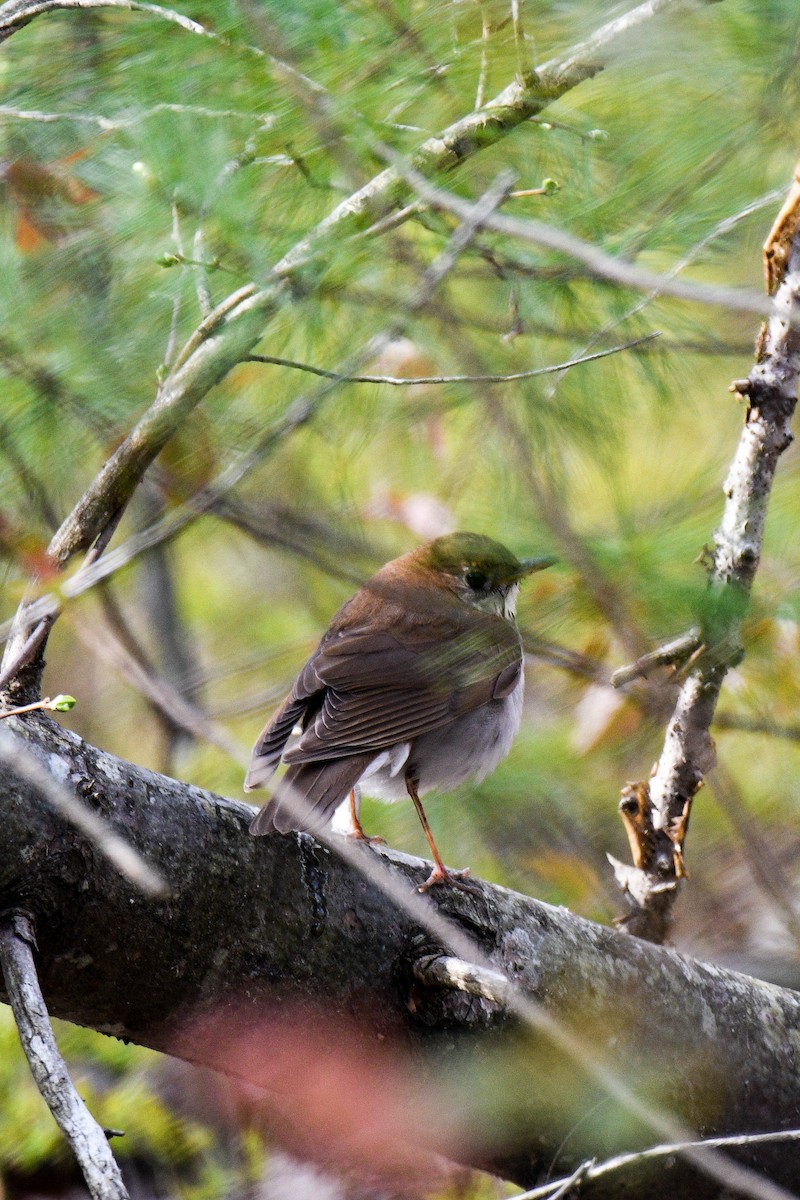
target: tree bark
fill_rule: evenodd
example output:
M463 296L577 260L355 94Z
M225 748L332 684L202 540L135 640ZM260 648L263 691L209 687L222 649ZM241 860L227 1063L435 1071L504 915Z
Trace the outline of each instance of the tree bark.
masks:
M471 1133L454 1143L432 1132L433 1147L530 1187L545 1173L565 1173L585 1159L664 1141L648 1128L647 1104L658 1104L702 1136L779 1130L800 1126L800 996L641 941L484 882L477 897L451 889L437 889L434 903L478 943L484 956L644 1099L640 1120L605 1093L596 1075L542 1034L523 1028L503 1002L419 982L419 964L446 949L361 873L308 835L249 837L250 807L139 768L92 747L42 714L5 722L57 779L88 801L167 878L168 897L146 898L12 770L0 782L0 898L3 907L27 910L36 920L41 987L52 1015L265 1084L262 1061L245 1051L268 1013L269 1029L286 1013L358 1022L359 1039L368 1057L388 1042L422 1064L452 1118ZM678 1157L582 1186L582 1196L720 1196L720 1184ZM735 1152L767 1178L790 1185L800 1177L800 1148L796 1142ZM394 852L380 852L392 874L412 891L429 870L425 863ZM357 847L373 865L379 852Z

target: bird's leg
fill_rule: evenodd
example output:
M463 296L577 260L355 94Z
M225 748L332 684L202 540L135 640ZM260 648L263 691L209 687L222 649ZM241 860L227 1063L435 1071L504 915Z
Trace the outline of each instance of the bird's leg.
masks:
M448 870L442 860L434 840L428 821L418 794L418 782L410 772L405 773L405 783L408 793L414 804L431 851L434 862L434 868L427 880L417 889L421 892L425 892L433 886L440 884L447 884L475 894L480 894L479 889L473 885L464 882L465 877L469 875L469 869L457 870Z
M354 787L349 794L349 805L352 827L349 836L356 840L363 841L370 845L385 845L387 841L383 838L378 836L368 836L364 831L360 821L359 812L359 798L358 788Z

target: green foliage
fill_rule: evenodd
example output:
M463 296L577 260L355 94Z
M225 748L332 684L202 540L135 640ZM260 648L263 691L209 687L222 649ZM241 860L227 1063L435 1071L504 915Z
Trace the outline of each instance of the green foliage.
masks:
M47 687L73 692L81 702L65 723L109 750L240 796L242 762L176 731L136 690L117 646L130 646L246 749L337 607L376 564L447 528L479 529L524 554L558 552L561 565L524 588L519 611L525 629L588 656L602 674L632 657L631 640L647 647L716 616L701 559L720 517L722 484L743 417L727 387L751 367L755 318L617 288L562 255L483 231L423 307L411 310L425 271L447 247L456 223L445 213L421 212L379 235L368 233L381 210L365 213L358 236L335 236L297 278L258 350L327 369L392 376L484 375L532 370L657 332L658 339L612 357L512 385L328 384L278 364L242 363L209 392L159 458L121 524L117 540L174 513L311 398L310 416L275 437L232 492L251 524L218 511L188 523L161 556L139 557L109 584L124 621L93 594L72 603L49 643ZM202 289L217 303L241 285L268 283L272 266L352 192L385 167L387 148L405 155L508 85L517 70L558 56L607 18L607 5L588 0L520 5L525 39L518 49L507 4L404 0L207 0L181 9L215 35L206 38L141 13L101 9L40 16L1 46L0 257L0 496L0 600L6 617L44 564L47 538L154 397L178 351L202 318ZM609 67L436 181L474 199L509 167L525 195L506 201L504 212L543 221L655 272L761 288L760 246L781 201L754 202L790 183L798 145L797 0L727 0L663 15L618 44ZM671 694L666 678L627 699L533 657L523 731L509 759L491 779L429 806L447 860L604 920L617 910L604 853L627 854L614 806L624 780L645 778L659 750ZM722 700L725 714L764 722L767 733L719 732L720 756L779 848L798 801L798 743L769 737L769 724L795 721L800 673L796 451L780 468L755 595L744 629L746 654ZM150 1057L80 1037L74 1048L100 1119L129 1130L118 1148L182 1168L181 1195L223 1194L221 1169L199 1124L179 1121L149 1087ZM688 853L699 884L675 934L684 945L720 954L758 929L714 920L716 881L747 855L713 798L702 796ZM26 1086L8 1022L2 1024L0 1160L24 1171L64 1153L58 1135ZM404 849L424 850L411 806L366 804L367 825ZM764 914L769 902L748 882L751 911ZM597 578L606 581L625 619L615 617Z

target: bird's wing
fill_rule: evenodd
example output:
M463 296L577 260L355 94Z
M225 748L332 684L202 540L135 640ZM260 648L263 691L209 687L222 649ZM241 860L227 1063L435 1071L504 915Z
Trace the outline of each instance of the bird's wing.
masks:
M280 762L285 745L296 725L304 721L311 697L296 695L294 688L261 732L254 746L243 786L247 793L263 786L271 778Z
M491 701L509 694L519 681L522 665L521 641L516 627L502 618L466 608L449 616L437 615L434 639L428 622L412 612L401 613L390 629L376 631L367 624L337 629L332 628L297 680L298 698L312 696L317 702L312 715L305 699L306 727L298 743L283 756L286 763L297 764L374 752L409 741Z

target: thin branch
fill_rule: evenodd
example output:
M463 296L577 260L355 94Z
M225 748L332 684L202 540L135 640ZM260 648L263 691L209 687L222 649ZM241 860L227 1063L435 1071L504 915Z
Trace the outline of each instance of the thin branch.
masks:
M251 111L244 111L225 109L214 109L204 106L162 102L138 112L135 116L110 118L101 114L91 114L80 112L55 113L36 110L26 110L0 104L0 116L25 121L48 124L66 122L90 124L105 132L115 132L135 128L142 122L165 112L203 117L214 120L233 119L245 121L252 124L255 119L261 123L273 119L267 114L255 114Z
M61 693L52 698L47 697L32 703L8 709L0 708L0 720L23 715L37 711L68 711L75 706L75 698Z
M93 1200L129 1200L117 1163L110 1150L107 1136L91 1115L72 1082L65 1063L58 1049L38 979L32 951L36 943L32 919L26 912L7 912L0 916L0 961L8 995L23 1049L38 1089L74 1152Z
M524 650L526 654L572 674L604 683L608 682L607 673L601 661L562 645L540 637L521 626Z
M142 0L37 0L10 0L0 8L0 41L4 40L18 29L23 27L37 16L53 11L86 10L111 7L147 14L177 25L188 32L218 40L217 36L198 23L173 10Z
M617 1155L601 1163L589 1162L582 1164L572 1175L565 1179L552 1181L517 1195L513 1200L553 1200L565 1184L573 1184L578 1178L589 1182L640 1163L679 1154L689 1148L724 1149L753 1146L761 1146L790 1141L800 1141L800 1129L774 1131L758 1134L747 1134L723 1136L681 1143L668 1143L651 1147L644 1150ZM778 1188L776 1194L786 1196L784 1189ZM767 1183L768 1188L775 1186Z
M8 684L18 675L21 670L32 662L47 638L58 612L57 601L53 606L34 611L35 601L32 605L21 605L14 617L3 628L4 639L7 643L0 671L0 691L4 690Z
M168 890L165 881L131 844L122 837L100 816L73 792L51 775L17 737L2 730L0 734L0 760L9 774L29 784L49 805L53 810L77 829L136 887L147 896L165 896Z
M428 304L425 309L426 315L445 326L450 333L455 328L465 328L506 337L509 329L508 321L493 320L486 313L466 312L437 296L436 301ZM713 337L698 338L674 337L662 333L661 340L650 347L651 352L689 352L713 356L728 355L739 357L752 354L752 341L732 342ZM540 320L526 318L524 329L515 330L515 337L534 335L565 341L589 339L597 331L570 326L549 324ZM336 287L336 297L339 303L344 299L350 304L374 313L378 308L393 309L396 305L396 297L375 289ZM537 278L555 278L569 273L562 270L533 269L528 265L520 268ZM470 268L462 266L459 278L470 278ZM492 253L502 265L510 262ZM477 246L481 253L485 253L484 247ZM517 269L511 262L508 269Z
M485 7L483 0L479 0L481 15L481 56L479 74L474 105L476 111L480 110L485 101L488 72L488 58L490 27Z
M699 629L693 629L684 634L639 657L632 663L616 669L611 675L610 682L612 687L618 688L639 678L646 678L651 671L664 666L672 666L685 663L702 645L702 637Z
M780 456L792 441L791 420L795 410L800 369L800 332L794 323L800 296L800 234L795 230L785 274L774 295L774 310L759 339L756 362L747 380L736 382L734 389L749 400L745 422L723 490L726 498L719 527L714 536L713 562L709 581L714 607L701 632L705 648L688 674L667 729L663 749L650 780L627 786L622 801L626 829L634 851L635 867L614 863L616 878L632 908L623 925L638 935L661 941L668 932L672 909L684 876L683 845L693 798L714 763L715 754L709 731L727 669L741 658L740 629L761 554L768 503Z
M800 741L800 724L781 724L766 718L753 718L742 714L730 713L716 713L714 717L714 727L718 729L739 731L747 733L761 734L794 741Z
M575 366L607 357L627 350L636 348L661 336L658 331L587 356L575 358L562 363L525 371L506 374L453 375L410 377L397 377L381 375L340 375L333 371L275 356L261 355L249 355L247 361L287 367L342 382L377 384L402 387L419 385L470 384L502 384L537 377L567 370Z
M158 714L167 720L174 728L182 730L191 736L215 746L241 767L247 767L248 755L227 733L167 680L159 676L149 663L140 661L123 642L122 638L110 629L94 625L88 631L79 623L76 627L78 636L85 646L101 660L115 668L131 686L139 692Z

